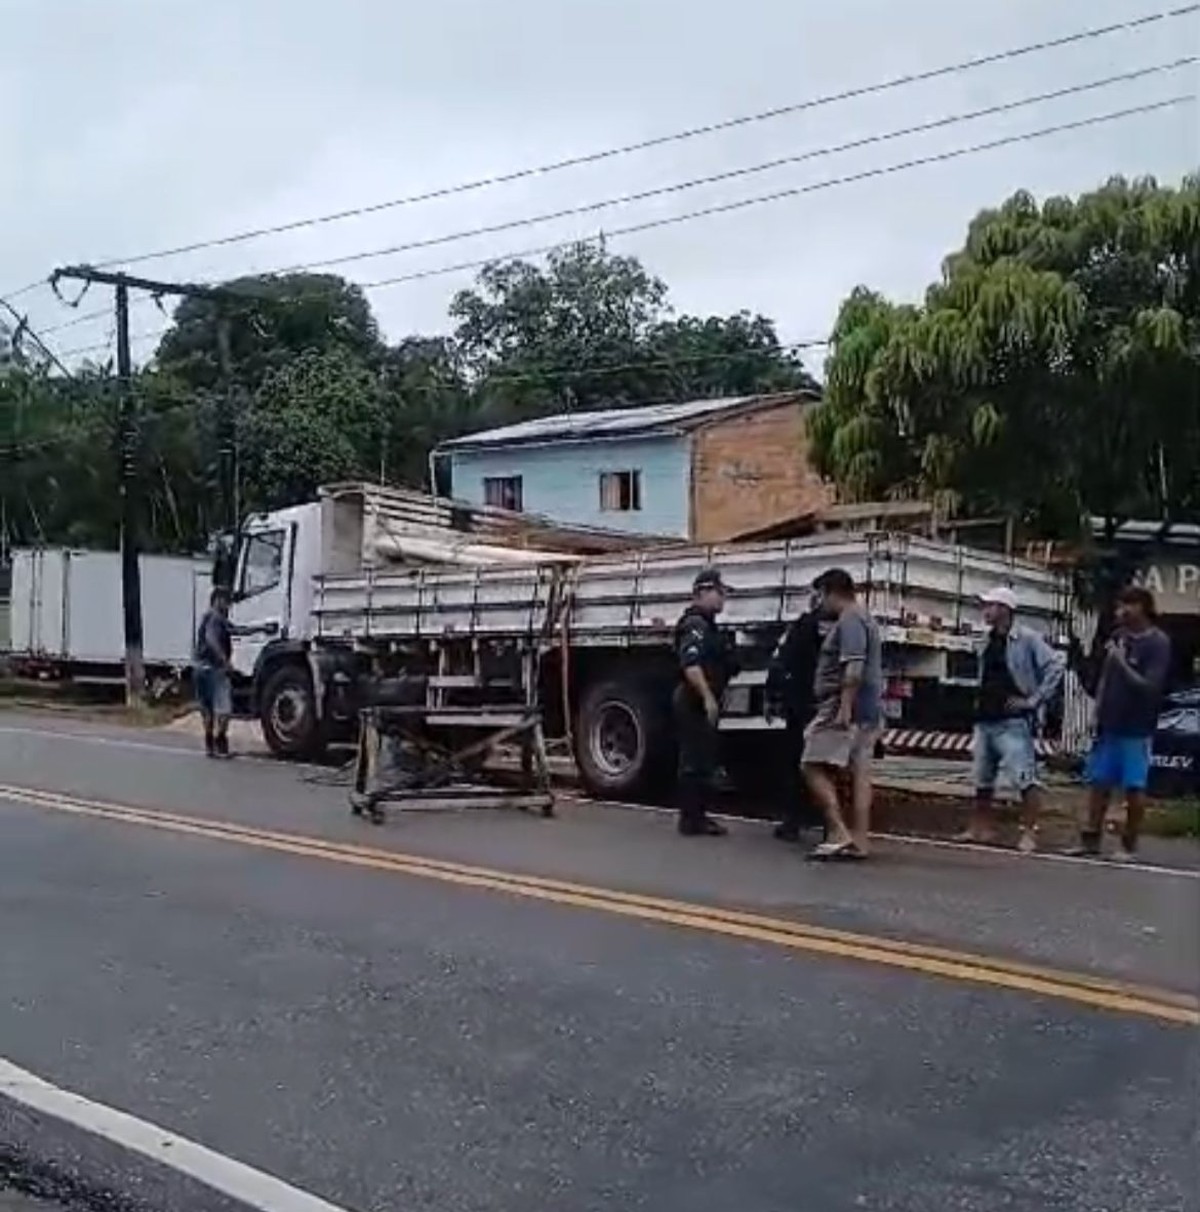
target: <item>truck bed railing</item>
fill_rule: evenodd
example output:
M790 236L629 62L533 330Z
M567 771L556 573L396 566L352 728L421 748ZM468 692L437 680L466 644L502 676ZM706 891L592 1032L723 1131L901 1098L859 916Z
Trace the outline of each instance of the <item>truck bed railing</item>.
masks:
M318 634L331 639L397 640L471 636L481 638L548 636L561 624L560 613L568 609L572 642L579 645L664 639L691 598L692 577L703 564L718 564L732 588L722 622L736 630L755 631L784 623L805 608L815 576L833 566L845 568L862 587L867 608L894 633L889 638L934 644L979 633L983 627L978 596L998 583L1012 587L1020 602L1023 621L1061 640L1073 613L1068 581L1062 575L1025 562L907 535L858 533L814 536L782 542L668 548L593 557L569 568L553 564L471 569L428 568L363 572L317 578L315 616Z

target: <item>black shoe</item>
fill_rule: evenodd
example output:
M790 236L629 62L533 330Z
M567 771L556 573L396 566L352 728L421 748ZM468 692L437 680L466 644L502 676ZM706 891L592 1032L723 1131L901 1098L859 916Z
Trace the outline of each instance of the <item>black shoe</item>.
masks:
M1079 844L1068 848L1063 852L1067 857L1088 858L1102 858L1102 834L1098 832L1081 831Z
M214 758L217 754L214 737L210 735L206 735L204 740L206 757Z
M783 842L794 843L799 841L801 832L799 825L792 823L780 823L775 828L773 832L774 838Z
M222 735L215 738L214 745L214 751L216 756L222 758L230 758L231 754L227 735Z
M684 836L705 836L714 837L725 836L728 832L725 826L710 817L706 816L698 819L692 818L681 818L678 825L678 832Z

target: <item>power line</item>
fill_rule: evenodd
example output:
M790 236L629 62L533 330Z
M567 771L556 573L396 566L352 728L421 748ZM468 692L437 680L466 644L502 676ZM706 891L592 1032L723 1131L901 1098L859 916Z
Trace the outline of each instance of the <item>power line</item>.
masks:
M16 323L16 327L9 339L16 355L19 344L23 337L28 336L44 357L64 375L71 378L71 373L58 357L45 343L41 336L29 325L27 317L21 315L7 299L0 299L0 307L4 308Z
M324 260L267 270L262 273L279 275L325 269L446 244L617 207L740 178L952 126L1176 70L1196 64L1197 56L1190 56L988 106L807 151L801 153L630 194L620 195L556 210L399 244L356 252ZM44 330L48 336L108 315L107 308L87 312ZM249 299L253 293L234 287ZM143 296L135 304L149 301Z
M112 309L108 306L76 315L70 319L42 330L43 335L50 335L70 329L96 319L109 317Z
M988 151L1157 111L1195 101L1195 94L1184 94L1159 101L950 150L809 184L697 209L680 214L604 230L605 240L657 229L796 197ZM519 250L359 284L363 290L380 289L468 270L479 269L498 262L546 255L585 242L577 238L533 248Z
M111 337L107 340L83 346L75 347L62 351L61 357L68 357L95 352L112 351L115 339ZM130 338L131 342L139 342L159 337L171 330L172 325L168 324L156 329L134 334Z
M1173 97L999 138L799 186L615 228L605 229L604 239L618 238L775 202L968 156L1159 111L1195 101L1195 94L1181 94ZM411 282L485 267L499 262L541 256L588 242L585 238L577 238L435 267L406 274L358 284L364 290L385 289ZM249 301L288 303L299 297L273 298L239 290L237 294ZM108 348L108 343L65 350L61 356L66 357ZM160 336L171 329L168 325L136 335L135 340Z
M369 250L356 252L305 264L298 264L263 272L279 275L330 268L462 241L467 239L540 224L675 194L701 187L763 173L768 171L973 121L1039 104L1173 71L1197 64L1195 55L1087 82L951 115L763 162L628 194L620 195L546 212Z
M613 197L541 214L441 235L407 243L353 253L313 263L294 265L264 272L282 274L332 267L450 243L465 239L538 224L668 195L707 185L765 172L770 170L979 119L1045 102L1171 71L1196 64L1196 56L1149 66L971 111L964 112L834 145L636 193ZM84 313L44 330L47 335L67 330L109 314L106 308Z
M994 64L1076 44L1200 12L1200 3L1193 3L1100 27L1094 27L1061 36L928 69L750 114L714 122L618 146L375 203L248 230L135 255L98 262L97 267L127 265L240 243L310 227L325 225L414 204L446 198L595 163L651 149L937 79ZM17 295L38 286L40 281L13 293Z

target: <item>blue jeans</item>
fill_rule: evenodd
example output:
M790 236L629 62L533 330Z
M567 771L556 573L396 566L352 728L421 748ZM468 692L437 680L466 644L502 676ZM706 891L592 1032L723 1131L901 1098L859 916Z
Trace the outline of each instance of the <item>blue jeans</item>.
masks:
M195 668L193 676L196 700L204 717L228 718L232 713L232 690L230 677L227 670L207 665L200 665Z
M1038 784L1033 728L1027 718L1018 717L994 721L976 723L973 739L974 785L977 792L994 792L999 771L1003 768L1018 791L1022 794Z

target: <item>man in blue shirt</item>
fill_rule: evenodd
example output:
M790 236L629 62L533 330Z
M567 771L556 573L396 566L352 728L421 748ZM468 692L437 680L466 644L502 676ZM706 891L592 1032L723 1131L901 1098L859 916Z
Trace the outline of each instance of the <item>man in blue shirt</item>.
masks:
M1080 854L1100 855L1103 829L1111 794L1116 789L1125 792L1126 821L1114 858L1126 861L1135 856L1145 808L1145 798L1151 762L1152 742L1171 664L1171 646L1167 635L1156 626L1157 612L1153 595L1142 587L1125 589L1118 597L1117 628L1108 644L1096 691L1095 736L1084 774L1089 787L1088 822L1081 836Z
M204 614L197 632L194 656L194 688L203 721L206 753L211 757L229 757L228 729L232 708L231 662L232 650L232 627L228 619L230 600L228 590L219 586L213 589L210 598L210 609Z

